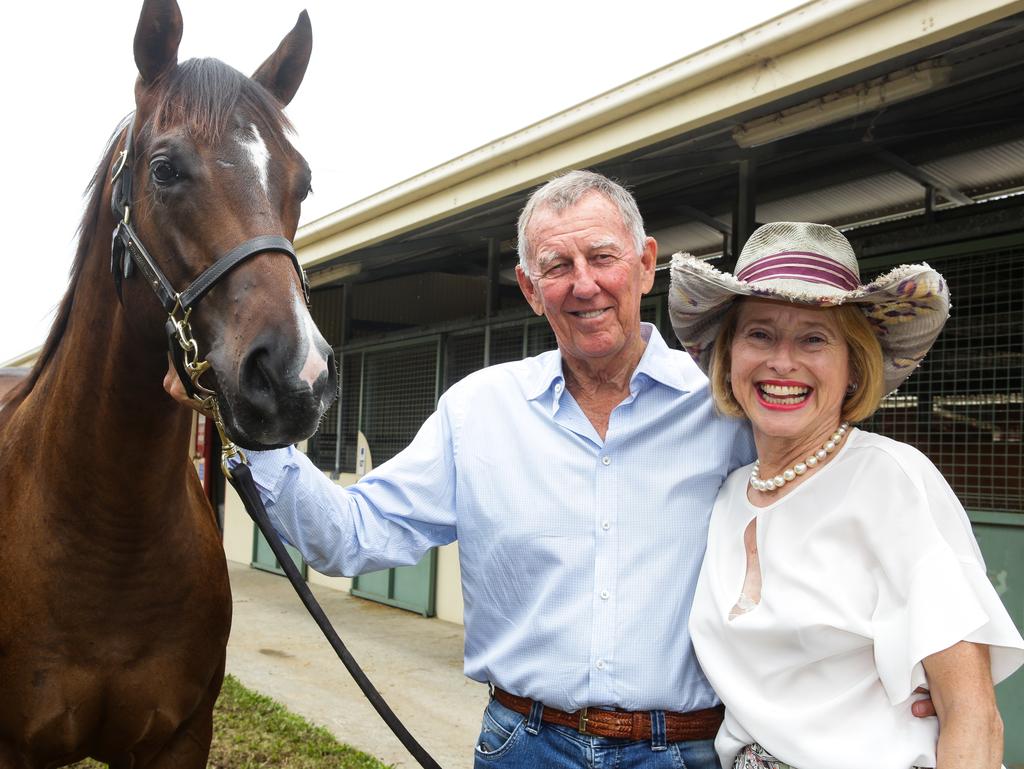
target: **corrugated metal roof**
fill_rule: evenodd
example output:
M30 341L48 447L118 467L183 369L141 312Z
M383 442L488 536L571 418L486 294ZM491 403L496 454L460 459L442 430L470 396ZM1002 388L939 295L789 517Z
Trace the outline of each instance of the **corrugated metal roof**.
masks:
M964 153L921 165L922 169L932 174L949 185L973 197L1000 192L1019 187L1024 180L1024 139L1007 142L979 150Z
M925 187L897 170L860 179L826 186L815 190L759 204L756 217L759 223L778 221L810 221L828 223L842 227L906 216L921 211L925 205ZM974 197L990 197L1019 190L1024 184L1024 140L1015 140L957 154L920 165L920 169L948 187ZM722 250L722 236L706 225L695 222L660 229L653 235L659 240L659 254L664 257L676 251L685 251L700 255L716 254ZM715 218L727 225L730 220L730 212L715 212ZM947 208L956 204L941 200L937 208Z
M852 182L823 187L818 190L793 197L775 201L757 206L757 221L813 221L846 224L905 212L909 209L918 208L923 204L924 190L920 184L896 172L892 172Z

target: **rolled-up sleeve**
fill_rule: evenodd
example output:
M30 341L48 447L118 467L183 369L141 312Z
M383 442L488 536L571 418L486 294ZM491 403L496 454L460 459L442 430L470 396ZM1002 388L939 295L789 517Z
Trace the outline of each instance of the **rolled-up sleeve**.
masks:
M253 477L274 527L283 538L298 549L308 564L321 573L339 576L352 576L380 569L417 563L430 548L449 543L456 539L455 492L456 471L450 413L443 398L438 410L427 420L407 448L350 487L342 487L331 481L303 454L292 447L264 452L248 451Z

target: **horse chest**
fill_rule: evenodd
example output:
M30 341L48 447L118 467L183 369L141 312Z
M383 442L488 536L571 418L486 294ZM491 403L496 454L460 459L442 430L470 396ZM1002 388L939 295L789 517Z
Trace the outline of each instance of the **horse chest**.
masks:
M31 693L18 704L17 723L11 723L7 713L0 711L0 742L4 734L20 734L18 742L25 753L38 756L86 755L115 757L156 748L166 742L197 709L209 687L209 674L188 680L179 675L182 661L156 654L131 668L114 671L91 665L64 664L60 669L33 671L31 685L21 689Z
M7 691L21 693L15 700L0 703L0 748L8 735L35 754L57 756L85 751L92 755L121 755L169 739L219 681L230 624L231 602L224 559L215 533L192 535L181 541L166 537L157 548L142 546L128 535L112 546L109 530L96 537L63 536L51 526L25 526L42 530L41 538L26 551L0 561L0 577L11 588L0 621L0 677Z

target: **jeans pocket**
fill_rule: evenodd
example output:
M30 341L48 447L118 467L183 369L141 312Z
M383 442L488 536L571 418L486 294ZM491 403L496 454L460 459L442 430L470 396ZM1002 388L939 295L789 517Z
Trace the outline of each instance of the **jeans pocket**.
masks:
M686 741L674 743L673 747L680 769L722 769L717 752L714 747L714 740L700 740L698 741Z
M476 743L475 752L476 758L496 758L507 752L517 740L525 726L525 717L500 705L496 700L491 700L483 715L480 734Z

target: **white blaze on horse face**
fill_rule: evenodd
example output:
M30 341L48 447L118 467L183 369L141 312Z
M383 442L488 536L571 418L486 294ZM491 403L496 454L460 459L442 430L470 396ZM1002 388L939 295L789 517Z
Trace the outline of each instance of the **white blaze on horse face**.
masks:
M305 359L298 374L299 379L308 384L312 390L315 383L327 370L327 362L321 350L327 345L314 323L304 302L300 297L294 295L293 302L299 327L299 333L305 353Z
M252 124L243 132L238 141L241 146L248 154L260 185L265 193L269 195L268 174L270 154L264 141L256 125Z

